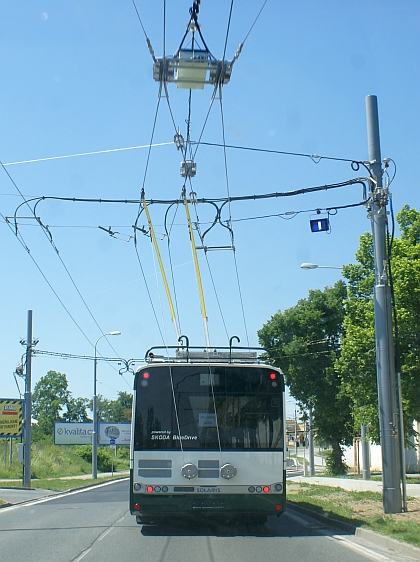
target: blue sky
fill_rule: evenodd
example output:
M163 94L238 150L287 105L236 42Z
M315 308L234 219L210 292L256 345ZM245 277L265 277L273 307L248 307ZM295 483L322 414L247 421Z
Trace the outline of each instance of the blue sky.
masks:
M158 102L158 83L152 79L152 61L132 0L77 1L1 0L0 48L3 72L0 93L0 159L5 168L0 169L1 303L1 397L19 396L12 374L24 350L18 340L26 335L27 310L33 310L33 332L40 350L90 356L100 335L118 329L122 335L98 342L98 353L110 357L141 358L150 346L177 343L150 238L138 236L140 260L159 322L158 329L131 236L138 211L137 204L78 203L44 199L36 206L36 213L51 234L54 247L25 204L18 209L18 231L31 254L22 245L3 217L13 217L23 198L50 197L138 200L143 186L148 199L178 199L181 193L180 154L172 143L175 130L165 97ZM352 171L349 160L367 160L365 97L370 94L378 96L382 156L394 159L398 170L391 187L395 213L406 203L419 209L418 159L420 142L419 73L420 3L414 1L292 2L269 0L248 35L264 1L238 0L234 2L225 58L231 61L239 44L247 38L222 97L213 104L202 137L203 142L222 144L222 114L226 144L292 153L328 156L316 164L308 157L227 149L227 181L222 148L200 145L196 155L197 173L192 186L198 198L237 196L281 192L345 181L366 173ZM339 210L331 219L331 233L310 233L311 210L344 206L363 201L360 185L327 191L277 199L234 202L230 209L235 240L236 264L231 251L199 252L211 345L227 345L230 336L238 335L243 344L258 345L256 332L278 310L285 310L307 296L308 290L332 285L341 275L337 269L300 270L301 262L340 266L354 261L360 235L371 228L363 206ZM170 259L163 225L166 206L151 205L150 210L169 279L172 265L182 333L188 335L191 345L205 345L200 308L184 209L173 207L168 216L171 226ZM175 53L184 34L192 0L166 0L166 33L164 42L163 1L137 2L137 9L157 57ZM66 373L73 396L92 396L93 362L38 355L33 359L33 384L50 369ZM227 0L201 0L199 20L206 43L215 57L222 58L231 3ZM109 399L131 388L131 374L120 377L117 366L98 363L98 391ZM198 141L209 107L213 88L192 92L191 140ZM175 123L185 137L189 93L170 84L167 93ZM217 225L205 238L208 246L225 246L231 243L227 229ZM155 117L154 144L146 173L147 148L105 152L115 149L149 145ZM197 206L201 228L215 217L206 205ZM92 152L99 154L45 160L41 159ZM98 226L120 233L113 238Z

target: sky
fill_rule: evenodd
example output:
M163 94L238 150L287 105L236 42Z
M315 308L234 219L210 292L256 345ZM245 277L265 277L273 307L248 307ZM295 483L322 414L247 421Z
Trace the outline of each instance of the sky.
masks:
M354 170L350 162L368 160L365 96L377 95L382 158L391 158L389 172L394 213L406 204L419 209L418 155L420 146L419 55L420 5L417 0L309 1L202 0L197 18L205 41L214 58L232 60L241 42L244 46L233 67L231 79L212 103L213 86L191 92L168 83L167 96L153 78L153 61L145 40L146 34L157 58L176 53L186 30L192 0L141 1L123 0L0 0L0 54L3 66L0 93L0 207L1 267L0 397L18 398L25 382L12 376L25 351L19 340L26 338L28 310L33 310L33 335L38 341L32 363L32 388L50 369L66 374L73 397L93 396L93 359L95 345L98 357L138 359L133 368L138 367L148 348L178 343L151 238L138 230L135 246L133 224L148 231L147 220L138 203L143 188L147 200L179 200L183 185L179 167L182 157L172 140L177 129L186 138L188 121L191 141L209 143L194 146L197 173L186 190L206 199L281 193L343 182L368 175L365 169ZM292 307L310 291L333 285L341 276L339 269L301 270L302 262L338 267L354 262L360 236L371 228L364 205L361 184L285 197L236 201L224 206L220 221L204 236L207 248L232 247L230 231L224 227L230 218L235 249L198 250L211 347L228 346L230 337L238 336L242 345L258 346L257 332L277 311ZM180 333L189 337L190 346L205 346L203 322L184 205L148 205L180 325ZM123 365L99 360L97 372L99 394L111 400L132 388L132 373L118 373ZM196 246L201 246L196 231L205 232L216 218L214 204L190 206ZM330 208L330 232L312 233L309 226L318 209L323 217ZM83 356L89 359L62 358L60 354ZM110 331L120 331L122 335L102 337ZM243 149L222 148L223 143ZM70 201L90 198L96 202Z

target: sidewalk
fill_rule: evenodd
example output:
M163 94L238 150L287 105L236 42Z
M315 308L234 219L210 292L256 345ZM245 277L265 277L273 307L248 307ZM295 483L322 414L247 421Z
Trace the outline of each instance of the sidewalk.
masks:
M292 473L287 475L287 478L295 481L342 488L349 491L375 491L381 493L382 491L382 482L374 480L364 480L360 478L341 478L327 477L316 475L312 477L295 475ZM410 484L407 478L406 488L407 496L410 496L420 498L420 484Z

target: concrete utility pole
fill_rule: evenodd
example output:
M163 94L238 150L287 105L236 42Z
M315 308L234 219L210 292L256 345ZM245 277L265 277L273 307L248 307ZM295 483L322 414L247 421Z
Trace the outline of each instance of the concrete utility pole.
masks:
M32 310L28 310L27 334L26 347L26 365L25 388L24 402L25 406L24 431L24 464L23 487L30 488L31 486L31 420L32 404L31 381L31 370L32 348Z
M369 166L372 175L371 188L371 194L372 202L370 212L374 250L374 267L375 275L374 298L374 313L378 398L379 411L380 439L382 455L383 502L384 513L400 513L402 509L400 481L400 468L398 442L398 417L391 309L391 292L388 282L386 240L386 218L388 198L388 192L382 187L382 171L377 100L376 96L370 95L366 97L366 110Z
M364 480L370 480L370 443L367 439L367 425L362 423L361 428L361 437L362 457L362 461L363 467L362 472Z

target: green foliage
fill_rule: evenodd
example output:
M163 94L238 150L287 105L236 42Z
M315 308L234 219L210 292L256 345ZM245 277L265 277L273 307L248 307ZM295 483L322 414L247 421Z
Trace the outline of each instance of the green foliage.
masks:
M54 421L63 421L61 413L70 397L66 375L53 371L48 371L47 375L41 378L35 386L32 398L32 415L38 422L39 432L46 435L53 435Z
M33 418L37 420L37 424L34 428L33 438L34 442L39 442L46 438L52 441L54 428L54 422L64 421L69 422L83 422L89 420L86 410L89 401L84 398L73 398L69 390L66 375L55 371L49 371L46 375L39 380L35 386L32 398L32 410Z
M379 433L373 300L374 276L373 251L373 240L371 235L367 233L360 238L360 245L356 255L358 263L344 267L343 273L348 281L348 296L345 307L344 332L341 342L342 350L335 366L343 380L343 390L351 399L353 406L353 421L356 429L364 422L368 425L371 438L379 443ZM420 344L420 213L406 205L397 216L401 231L401 238L392 240L391 251L391 267L387 274L393 282L395 308L397 312L398 337L396 349L400 362L401 384L406 438L412 434L412 424L414 419L420 419Z
M74 452L74 447L60 446L56 446L45 441L32 444L31 473L31 478L39 478L69 476L84 474L89 474L92 466ZM18 479L22 478L22 463L18 462L17 457L17 440L13 440L12 464L0 462L0 479L5 478L9 478Z
M109 476L100 476L97 480L93 480L90 475L85 478L43 478L32 481L32 486L39 489L57 491L70 491L90 486L93 484L118 480L126 476L117 475ZM1 484L2 488L15 487L16 482L2 482ZM3 502L0 498L0 504Z
M341 453L338 458L335 458L334 451L328 451L325 457L326 466L324 471L325 475L334 476L342 476L347 474L348 470L348 466L343 462Z
M97 452L97 467L100 472L110 472L112 469L112 454L108 447L98 447ZM75 453L90 464L92 463L92 449L91 445L86 445L84 446L75 447Z
M111 422L119 423L120 422L131 422L132 394L123 391L119 391L117 400L109 400L100 395L97 396L97 407L98 421ZM89 403L89 408L92 409L92 400Z
M342 471L342 444L351 444L353 436L351 425L350 400L342 390L342 381L335 369L335 363L340 354L340 341L343 334L344 302L346 295L346 287L343 281L339 281L332 287L327 287L323 290L310 291L307 299L300 300L297 305L283 312L279 311L258 332L260 343L276 357L275 364L281 367L285 373L285 378L291 394L303 408L312 407L318 440L331 445L333 449L333 457L337 471Z
M364 527L401 541L420 546L420 522L403 519L403 514L398 519L394 516L375 515L371 516L363 515L363 509L367 502L372 503L377 512L383 512L383 505L382 494L377 492L354 491L350 492L337 487L333 487L303 483L298 484L288 479L287 484L287 498L291 505L297 504L335 518L352 525Z

